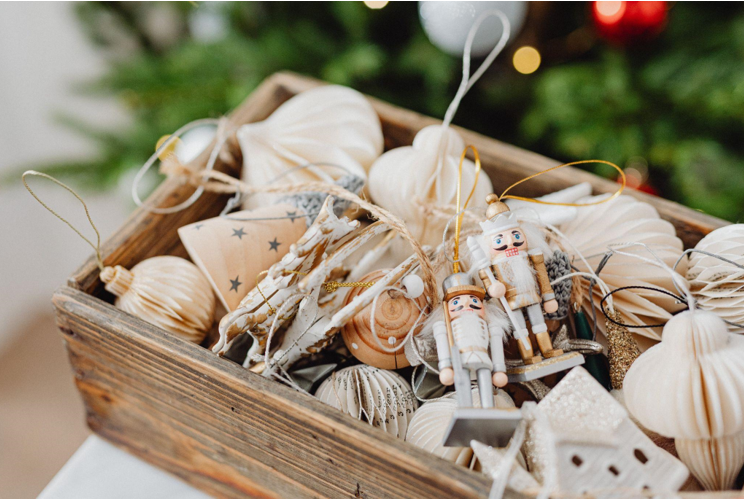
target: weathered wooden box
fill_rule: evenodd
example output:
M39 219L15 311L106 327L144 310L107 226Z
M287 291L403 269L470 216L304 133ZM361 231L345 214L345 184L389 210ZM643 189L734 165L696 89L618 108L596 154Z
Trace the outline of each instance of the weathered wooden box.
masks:
M200 346L190 344L114 307L98 278L98 269L92 257L53 296L58 325L68 350L75 381L84 401L89 428L109 441L213 495L228 497L455 497L487 497L492 482L486 477L435 457L290 388L256 375ZM179 226L218 215L226 198L206 193L195 205L174 215L157 215L138 209L120 230L102 246L105 264L130 267L147 257L169 254L187 257L176 231ZM497 190L558 162L459 128L465 140L479 149L484 166ZM285 100L322 82L284 73L267 79L230 118L235 124L263 120ZM693 246L702 236L725 222L665 200L630 192L655 206L664 219L671 221L687 246ZM387 149L410 144L418 130L437 121L371 98L380 117ZM615 191L616 184L577 169L563 168L518 187L517 194L536 196L584 181L590 182L597 193ZM150 199L155 203L168 207L187 199L193 190L175 181L166 181ZM217 168L235 175L235 169L218 163Z

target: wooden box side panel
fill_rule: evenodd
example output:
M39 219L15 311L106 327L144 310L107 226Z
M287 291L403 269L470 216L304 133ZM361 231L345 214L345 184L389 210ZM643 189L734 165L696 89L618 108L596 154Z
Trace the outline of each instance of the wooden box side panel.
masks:
M258 376L229 361L214 357L210 352L176 338L93 297L64 286L53 297L59 326L65 337L77 385L82 394L90 427L101 436L210 493L218 496L297 497L478 497L487 495L491 482L484 476L443 461L298 392Z

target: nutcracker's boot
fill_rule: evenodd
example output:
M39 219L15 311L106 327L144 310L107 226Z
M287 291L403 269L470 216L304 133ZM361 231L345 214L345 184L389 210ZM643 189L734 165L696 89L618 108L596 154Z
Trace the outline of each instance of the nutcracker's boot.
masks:
M522 360L525 365L529 365L538 363L542 361L542 357L535 355L529 337L529 331L526 326L523 310L514 310L514 320L518 323L515 325L515 335Z
M528 306L527 312L532 326L532 330L536 338L539 350L545 358L550 358L559 356L563 354L563 350L553 348L549 332L543 315L541 306L538 304Z

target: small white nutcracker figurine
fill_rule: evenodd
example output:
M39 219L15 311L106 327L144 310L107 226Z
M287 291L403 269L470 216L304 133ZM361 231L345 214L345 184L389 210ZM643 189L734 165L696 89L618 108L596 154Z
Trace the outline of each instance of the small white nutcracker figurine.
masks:
M460 407L473 407L470 386L471 374L475 376L478 384L482 408L493 408L493 386L502 387L507 383L506 367L504 359L503 344L507 322L502 318L489 313L488 322L484 303L485 289L474 284L472 278L466 273L456 273L447 277L443 283L443 308L444 320L436 322L433 327L439 361L440 381L447 386L455 384Z
M533 352L525 319L526 314L540 351L544 357L551 358L563 355L563 350L553 348L543 312L550 313L555 312L558 306L545 265L543 253L537 249L530 249L526 236L517 219L505 203L499 201L497 195L490 195L485 199L489 205L487 211L487 221L480 223L485 241L485 247L490 250L490 264L480 268L479 274L490 296L502 300L502 304L510 310L510 318L514 323L514 337L518 339L520 354L525 365L539 363L543 359ZM476 246L469 241L471 249L477 251Z

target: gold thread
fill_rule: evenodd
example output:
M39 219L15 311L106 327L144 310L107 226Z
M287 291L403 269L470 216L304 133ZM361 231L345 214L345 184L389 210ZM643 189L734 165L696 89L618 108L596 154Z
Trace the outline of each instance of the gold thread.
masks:
M94 249L96 256L96 261L100 271L103 271L104 267L100 249L100 234L97 228L93 222L87 205L80 195L79 195L70 187L52 176L32 170L27 170L22 176L22 181L25 187L32 196L48 211L70 227L76 233L87 243ZM96 234L97 242L95 245L67 220L52 209L39 198L29 186L26 179L27 176L36 176L48 179L70 192L83 205L86 215L91 226Z
M259 285L259 278L263 275L268 274L268 270L266 270L261 272L256 275L256 288L263 299L265 304L268 306L268 317L273 315L277 312L269 302L267 298L262 291Z
M467 145L461 154L458 169L458 175L456 203L456 213L460 214L456 218L455 240L453 266L453 272L457 274L460 270L459 259L459 244L462 220L464 215L461 211L460 205L461 201L462 176L464 160L469 149L473 150L475 165L475 176L473 186L462 208L463 212L469 203L475 191L481 169L481 163L479 153L476 147L472 145Z
M505 190L499 198L500 201L504 199L509 199L525 201L540 204L558 206L580 207L596 205L608 202L616 198L622 193L626 186L626 175L620 167L611 162L603 160L582 160L555 166L531 175L514 183ZM507 195L508 191L520 184L538 176L560 168L589 163L597 163L609 165L619 172L622 180L620 188L608 198L599 201L588 203L569 203L551 202L540 200L534 198L522 197L514 195Z

